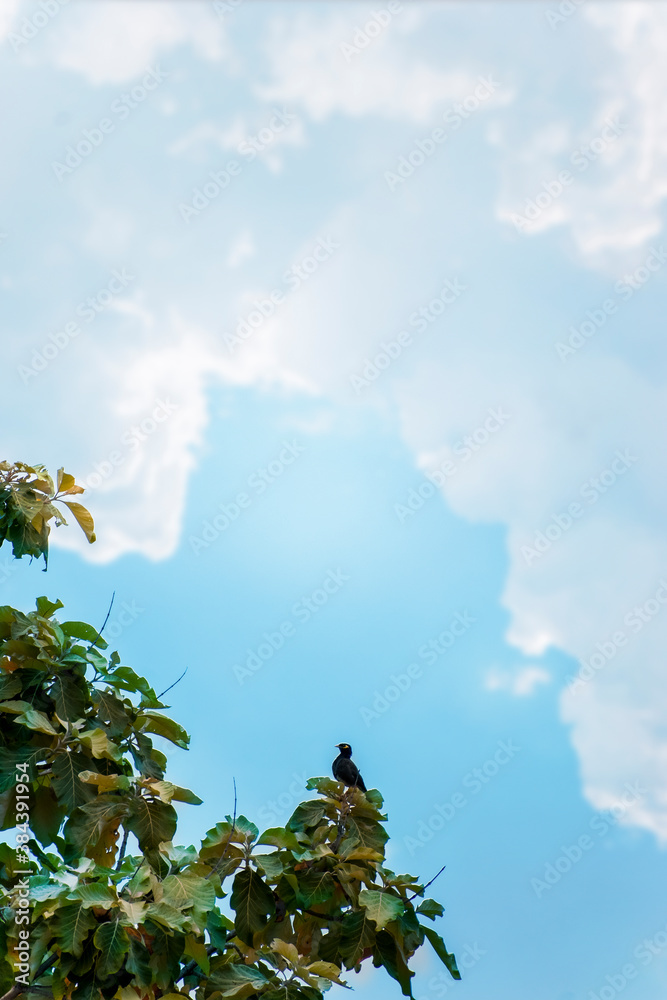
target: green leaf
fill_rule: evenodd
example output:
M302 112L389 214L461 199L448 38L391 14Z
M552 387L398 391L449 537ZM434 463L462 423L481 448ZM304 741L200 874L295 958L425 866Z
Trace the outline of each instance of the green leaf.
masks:
M235 926L237 935L245 944L252 945L254 933L263 929L275 912L273 893L259 875L250 868L246 868L235 876L230 903L236 913Z
M363 889L359 894L358 900L360 905L365 907L368 915L374 922L378 930L382 929L390 922L402 914L406 903L401 898L389 893L377 890Z
M379 822L365 818L350 816L347 821L347 828L345 836L340 846L340 855L345 856L357 847L366 847L384 856L384 846L388 838L387 832Z
M142 797L137 797L131 800L129 816L126 822L126 827L137 837L141 851L145 852L158 847L162 841L172 841L177 825L177 814L171 805L158 801L151 801Z
M307 790L316 790L321 794L334 798L339 798L345 787L342 783L337 781L332 778L326 776L324 777L312 777L308 779L305 786Z
M374 952L374 962L376 966L383 965L391 977L395 979L401 985L403 996L412 997L411 984L410 980L414 974L408 967L403 956L394 939L386 930L380 930L377 936Z
M89 932L98 923L89 909L83 907L81 903L76 902L60 906L57 910L53 919L54 934L63 952L67 952L77 957L81 957L84 942Z
M119 920L111 920L105 924L101 924L95 932L94 942L101 954L95 972L98 977L102 979L112 975L119 970L130 947L130 940L124 928Z
M216 990L220 990L223 997L245 998L252 995L267 986L270 981L256 968L238 963L230 963L212 972L209 981Z
M444 907L433 899L427 898L416 908L416 912L433 920L437 917L444 915Z
M45 847L53 843L57 836L65 814L65 809L59 805L56 795L52 788L46 785L40 785L33 793L30 812L30 827L39 842Z
M302 803L298 806L290 818L287 824L288 829L295 831L302 831L317 826L321 821L324 816L326 807L325 803L316 799L313 799Z
M460 980L461 976L457 966L455 956L447 951L446 945L441 937L436 933L434 929L424 925L421 925L425 935L433 947L436 953L443 963L448 969L450 973L455 980Z
M257 843L259 845L268 845L289 850L299 850L300 845L292 831L278 827L279 828L270 828L263 832Z
M100 796L75 809L70 816L64 828L64 834L69 848L67 857L73 859L82 855L88 856L101 863L108 861L113 853L117 835L117 830L121 820L128 813L128 803L116 796Z
M84 773L89 769L92 762L90 758L82 754L65 751L59 753L54 757L52 767L52 785L60 802L70 812L77 806L83 805L95 797L95 793L92 788L79 780L79 774Z
M126 708L125 704L110 691L96 691L91 693L97 706L97 711L99 719L106 723L112 736L117 736L124 734L132 720Z
M67 898L70 900L79 900L83 906L103 906L108 907L117 902L117 894L113 887L99 883L90 883L79 885L69 893Z
M137 715L136 726L141 732L149 732L161 736L183 749L188 749L190 738L184 728L168 717L154 711L144 711Z
M324 902L333 896L335 888L335 883L331 874L327 872L308 871L307 873L297 875L298 881L297 901L300 906L307 909L317 904Z
M22 690L22 686L21 678L13 674L4 674L0 676L0 701L5 701L11 699Z
M89 643L94 642L98 645L103 645L103 649L107 644L102 640L98 639L98 630L91 625L87 623L79 621L69 621L61 623L60 627L66 636L83 640Z
M46 597L43 596L36 599L36 607L39 615L45 618L50 618L54 612L64 607L64 605L62 601L58 599L54 602L49 601Z
M353 968L360 962L366 950L374 946L376 938L376 928L374 922L370 920L365 909L344 916L342 923L342 931L339 944L340 954L348 969Z
M167 902L182 906L187 903L193 904L202 911L209 911L215 904L215 890L209 879L185 872L167 876L162 883L164 898Z
M57 716L62 720L73 722L83 718L88 700L88 692L85 680L69 672L64 671L57 674L49 692L55 703Z
M24 725L33 730L45 733L53 736L58 735L57 731L53 726L45 714L34 709L30 709L16 716L15 723Z

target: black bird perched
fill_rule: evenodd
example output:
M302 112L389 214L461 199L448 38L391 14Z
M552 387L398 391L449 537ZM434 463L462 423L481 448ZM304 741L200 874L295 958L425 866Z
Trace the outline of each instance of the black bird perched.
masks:
M346 743L336 745L340 752L339 756L335 759L332 765L332 771L335 779L341 781L346 785L356 787L365 793L367 789L356 765L351 759L352 749L350 745Z

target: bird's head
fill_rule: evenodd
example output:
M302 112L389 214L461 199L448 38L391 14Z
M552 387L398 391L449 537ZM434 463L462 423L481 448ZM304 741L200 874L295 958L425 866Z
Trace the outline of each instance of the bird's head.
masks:
M345 757L350 757L352 753L352 749L350 745L346 743L342 743L335 745Z

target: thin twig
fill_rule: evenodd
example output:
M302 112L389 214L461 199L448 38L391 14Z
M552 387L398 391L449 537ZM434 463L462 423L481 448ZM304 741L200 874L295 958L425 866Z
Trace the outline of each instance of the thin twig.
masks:
M176 681L174 682L166 689L157 696L157 700L159 700L174 687L178 684L187 673L188 667L186 667L182 674L178 677Z
M341 921L344 919L344 915L328 915L319 913L310 909L304 909L300 912L306 913L327 922L337 921Z
M30 985L26 987L16 983L0 999L1 1000L12 1000L24 993L28 993L36 982L49 968L55 964L59 956L56 954L45 960L37 970Z
M122 842L117 863L115 867L115 871L119 871L123 862L126 850L129 833L129 830L126 826L124 829L124 833Z
M416 892L413 896L408 897L408 901L410 901L418 896L421 896L425 891L439 876L445 869L447 865L443 865L441 869L437 872L435 876L421 888L420 892Z
M233 777L234 797L234 805L232 827L222 854L218 859L212 869L207 878L211 878L215 874L217 874L222 862L226 855L231 842L231 838L234 833L237 813L237 791L235 777Z
M113 605L115 597L115 590L112 594L111 601L105 618L101 628L98 632L95 638L89 646L87 651L89 652L91 648L93 648L101 636L108 621Z

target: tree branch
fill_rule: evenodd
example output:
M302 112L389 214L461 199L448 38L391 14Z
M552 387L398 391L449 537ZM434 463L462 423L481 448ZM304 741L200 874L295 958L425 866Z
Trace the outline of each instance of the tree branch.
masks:
M178 684L187 673L188 667L186 667L182 674L178 677L176 681L174 682L166 689L157 696L158 701L169 691Z
M118 858L117 863L115 867L115 871L119 871L122 865L123 860L125 855L127 845L129 833L129 829L126 827L124 827L124 833Z
M112 594L111 601L105 618L101 628L98 632L94 640L90 644L87 651L91 650L101 636L108 621L113 605L115 597L115 590ZM4 998L0 998L0 1000L4 1000Z
M235 779L233 776L234 798L234 805L232 827L222 854L211 868L212 869L207 878L210 879L213 875L218 873L220 867L226 855L231 842L231 838L235 830L235 825L237 813L237 791Z
M58 955L56 954L45 960L37 970L30 985L26 987L20 984L15 983L0 999L1 1000L13 1000L23 994L30 992L38 979L52 966L58 961Z
M437 872L435 876L421 888L420 892L415 892L412 896L408 897L408 901L410 901L418 896L421 896L425 891L439 876L445 869L447 865L443 865L441 869Z

